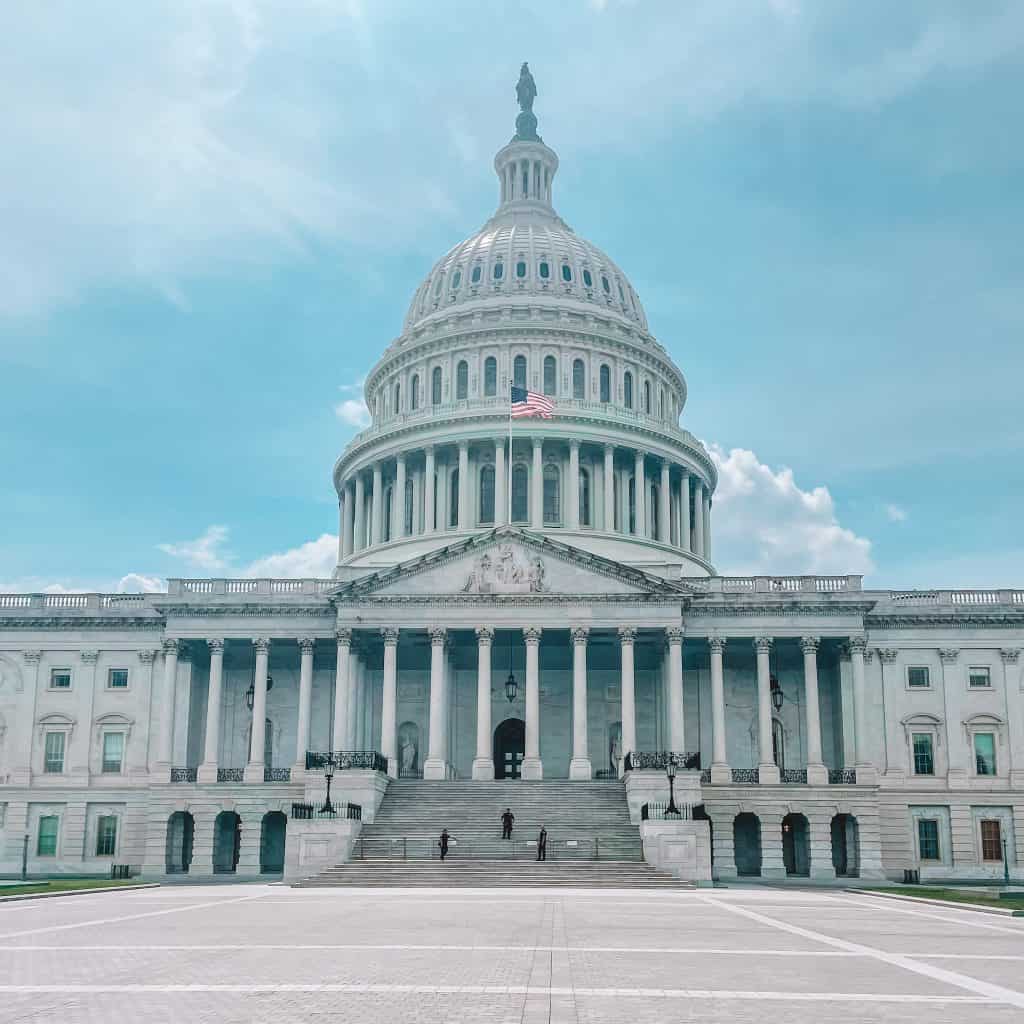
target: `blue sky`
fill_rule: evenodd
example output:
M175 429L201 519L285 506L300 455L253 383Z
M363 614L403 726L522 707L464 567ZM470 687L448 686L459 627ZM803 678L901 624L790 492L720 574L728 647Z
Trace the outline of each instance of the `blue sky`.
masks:
M497 202L491 156L511 135L518 63L528 59L537 80L540 132L562 159L554 199L563 218L615 258L644 300L652 329L682 367L690 388L682 423L717 449L723 479L716 501L716 561L723 572L861 571L876 586L1019 586L1024 580L1023 495L1024 147L1018 125L1024 85L1024 5L1012 2L741 0L458 4L297 0L155 0L148 4L52 2L0 11L5 140L0 165L0 590L154 586L170 575L328 572L337 509L329 469L351 435L360 379L400 328L408 299L437 256L483 223Z

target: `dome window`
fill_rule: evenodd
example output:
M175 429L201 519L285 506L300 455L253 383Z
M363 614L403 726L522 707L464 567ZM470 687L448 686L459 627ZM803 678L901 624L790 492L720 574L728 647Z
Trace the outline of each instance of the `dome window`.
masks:
M526 277L527 266L525 261L518 261L516 264L516 276L518 279L522 279Z
M513 364L513 383L516 388L527 389L527 361L525 356L521 355L517 355L514 359Z
M583 269L583 279L584 283L587 288L591 288L593 284L593 281L591 273L588 269Z
M480 282L481 276L481 267L478 265L473 268L471 276L471 284L476 284Z
M419 402L419 374L414 374L411 381L410 390L410 405L412 410L414 411L418 408Z
M572 280L572 272L571 267L567 264L563 264L561 268L561 273L563 281L570 284Z
M461 284L462 274L461 270L456 270L453 276L452 283L452 290L458 290Z
M495 357L491 356L486 358L484 365L484 387L485 397L495 397L497 393L497 361Z
M601 280L603 289L607 295L611 293L610 283L606 275L602 275Z
M557 364L554 356L549 355L545 357L543 364L543 390L545 395L552 396L556 395L557 375Z
M573 395L573 399L582 400L586 397L585 365L582 359L576 359L573 363L572 373Z
M493 278L496 282L502 280L504 270L502 262L499 262L494 265L493 272Z
M606 403L610 402L610 367L606 364L601 364L599 374L599 393L601 402Z
M478 520L480 525L493 525L495 518L495 468L491 465L486 465L481 468L479 475L479 511Z
M456 400L464 400L468 398L468 364L465 360L461 360L457 365L456 378Z
M620 301L625 307L626 301L625 297L621 283L617 282L618 292L620 297Z
M633 377L631 371L625 371L623 379L623 388L624 404L627 409L633 409Z
M548 262L542 261L539 265L539 275L541 279L546 280L550 277L550 267Z
M442 371L440 367L435 367L432 372L431 383L431 404L436 406L441 404L442 394Z

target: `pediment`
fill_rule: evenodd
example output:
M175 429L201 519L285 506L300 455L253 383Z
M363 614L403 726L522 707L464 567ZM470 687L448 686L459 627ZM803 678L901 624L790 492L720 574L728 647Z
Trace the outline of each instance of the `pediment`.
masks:
M333 595L340 602L367 597L445 597L512 598L541 599L547 596L650 596L682 601L691 594L687 587L551 539L517 528L503 528L453 544L421 557L340 585Z

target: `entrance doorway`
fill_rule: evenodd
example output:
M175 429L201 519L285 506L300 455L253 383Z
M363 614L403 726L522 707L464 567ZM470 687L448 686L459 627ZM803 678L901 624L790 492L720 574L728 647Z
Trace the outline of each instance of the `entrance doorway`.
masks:
M834 816L831 822L832 862L837 877L857 877L859 873L859 829L855 816L845 813L841 813Z
M521 766L525 751L525 724L522 719L510 718L502 722L494 731L493 760L496 779L519 779L521 775Z
M236 812L222 811L215 820L214 836L213 867L214 873L234 873L239 861L241 830L240 816Z
M272 811L264 815L261 826L260 861L260 874L273 874L283 872L284 866L286 830L287 819L284 813L279 811Z
M809 829L806 817L798 813L790 813L782 821L783 856L786 874L790 876L809 876Z
M194 834L194 819L191 813L184 811L175 811L168 820L166 840L166 858L165 869L167 874L188 873L192 857Z

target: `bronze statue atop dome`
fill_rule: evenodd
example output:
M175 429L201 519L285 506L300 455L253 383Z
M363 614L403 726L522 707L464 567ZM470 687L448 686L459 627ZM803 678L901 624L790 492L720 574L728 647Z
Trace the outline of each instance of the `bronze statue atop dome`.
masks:
M533 103L537 93L536 85L527 62L523 62L516 88L516 95L520 110L516 120L516 133L512 141L542 141L537 132L537 119L533 112Z

